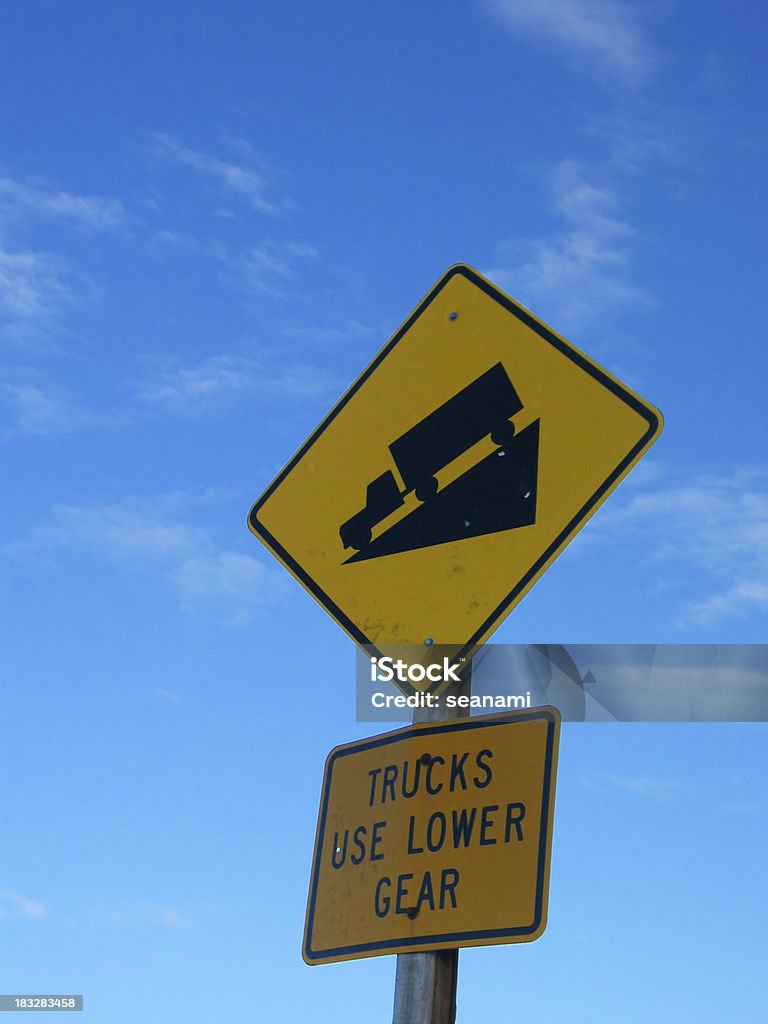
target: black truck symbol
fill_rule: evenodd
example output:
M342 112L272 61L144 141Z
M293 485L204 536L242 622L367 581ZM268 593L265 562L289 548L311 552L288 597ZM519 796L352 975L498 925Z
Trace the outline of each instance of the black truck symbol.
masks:
M401 493L392 471L387 471L367 485L365 507L342 525L339 532L344 548L363 549L371 540L373 527L403 505L405 496L413 490L418 501L425 502L438 492L438 484L435 474L489 433L494 444L501 446L510 443L515 434L515 426L510 419L522 409L523 405L502 364L497 363L389 445L389 450L405 486Z

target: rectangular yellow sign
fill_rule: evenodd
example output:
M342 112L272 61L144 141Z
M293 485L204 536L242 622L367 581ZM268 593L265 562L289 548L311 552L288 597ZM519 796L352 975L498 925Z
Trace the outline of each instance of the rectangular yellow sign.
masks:
M326 762L310 886L303 950L306 963L319 964L377 955L535 940L545 929L560 715L555 708L546 707L517 712L417 725L334 748Z

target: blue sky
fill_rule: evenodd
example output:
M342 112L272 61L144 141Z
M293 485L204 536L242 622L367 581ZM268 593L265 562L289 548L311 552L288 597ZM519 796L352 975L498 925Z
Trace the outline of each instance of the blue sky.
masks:
M319 786L327 751L371 729L354 721L353 644L247 533L248 507L448 265L471 264L664 411L666 430L652 451L493 637L506 643L762 643L768 614L768 464L765 457L764 241L765 79L762 6L574 0L286 4L10 1L0 11L0 437L3 450L2 843L0 850L0 989L84 992L89 1018L100 1023L312 1018L337 1023L390 1019L393 958L308 969L299 954ZM764 1020L766 727L757 725L565 725L562 739L548 932L536 944L462 952L458 1006L468 1020L515 1010L541 1021Z

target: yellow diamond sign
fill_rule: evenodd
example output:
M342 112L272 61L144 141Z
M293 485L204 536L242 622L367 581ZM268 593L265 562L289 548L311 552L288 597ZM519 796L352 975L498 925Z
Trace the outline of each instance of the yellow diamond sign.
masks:
M458 656L469 656L511 610L657 438L663 421L658 411L470 267L459 265L450 268L333 408L250 511L249 527L357 643L383 650L392 645L435 643L450 645Z

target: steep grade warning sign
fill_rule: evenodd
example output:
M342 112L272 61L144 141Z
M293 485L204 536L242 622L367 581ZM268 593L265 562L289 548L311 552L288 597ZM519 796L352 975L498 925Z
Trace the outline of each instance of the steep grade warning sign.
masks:
M417 725L335 748L326 761L309 895L303 953L306 963L316 964L390 953L536 940L545 928L555 780L560 721L557 710L549 707L475 718Z
M649 448L661 430L661 414L657 410L471 268L460 264L449 269L349 388L253 506L248 520L252 531L358 644L383 654L392 645L423 645L427 638L454 648L455 657L471 657Z

